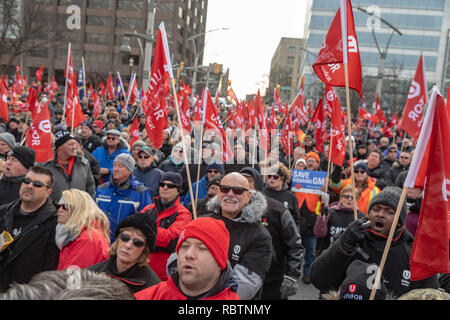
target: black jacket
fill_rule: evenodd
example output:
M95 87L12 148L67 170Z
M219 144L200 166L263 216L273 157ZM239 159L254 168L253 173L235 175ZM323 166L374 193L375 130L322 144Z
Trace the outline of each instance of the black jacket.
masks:
M102 141L100 137L95 134L93 134L86 140L82 139L82 146L91 153L98 147L102 145Z
M294 193L289 190L287 184L284 184L282 189L279 191L272 189L267 185L265 187L262 192L266 196L279 201L289 210L299 230L300 230L301 220L299 207L297 198Z
M11 244L0 253L0 290L6 290L12 282L27 283L34 275L43 271L52 270L56 270L59 259L59 250L56 245L55 240L55 232L57 221L56 209L49 198L46 203L33 214L34 216L31 221L27 224ZM21 204L21 200L17 200L0 207L0 233L6 230L12 235L15 226L14 221L14 215L17 214Z
M371 264L379 265L386 245L387 237L376 234L367 229L364 232L364 238L360 246L353 255L348 255L343 251L340 237L332 243L330 247L319 256L315 260L310 269L310 276L312 284L321 291L338 290L346 275L346 271L351 262L355 260L359 260ZM396 229L383 270L383 278L387 281L385 284L389 292L398 297L411 290L419 288L438 288L438 280L436 275L423 280L415 282L410 281L410 267L409 260L414 239L410 233L403 227Z
M17 200L19 197L19 192L24 176L13 177L9 177L3 176L1 180L0 181L0 205L1 205Z
M103 272L110 277L118 279L125 283L131 290L134 294L135 293L142 290L157 284L161 281L154 271L147 265L142 266L134 265L125 271L121 273L117 272L116 261L116 255L113 255L108 259L104 261L87 268L89 270L94 271L99 273Z

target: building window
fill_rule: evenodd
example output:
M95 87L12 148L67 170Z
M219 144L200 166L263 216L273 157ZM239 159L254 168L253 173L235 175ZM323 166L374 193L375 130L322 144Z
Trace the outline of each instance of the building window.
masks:
M186 25L189 26L190 24L190 18L189 14L186 18Z
M180 6L178 9L178 15L181 20L183 17L183 10Z
M87 24L93 26L103 26L108 27L112 26L112 17L108 16L104 17L102 16L87 16Z
M95 44L104 44L102 45L110 44L112 37L111 39L111 35L107 34L90 33L86 33L86 43Z
M126 28L139 29L143 27L143 21L142 19L128 18L117 18L116 25L116 27Z
M287 59L287 63L290 64L294 64L295 58L293 57L288 57Z
M108 62L112 60L112 54L110 53L101 52L91 51L85 51L85 59L86 61L99 62L104 62L102 63Z
M83 0L59 0L59 3L57 3L61 6L67 6L76 5L80 7L83 7Z
M292 46L288 48L288 50L289 54L294 55L295 55L296 47L294 46Z
M120 10L136 11L140 11L144 9L144 1L142 0L118 0L118 3L117 8Z
M113 9L114 7L114 0L89 0L88 3L88 8L96 8L109 9Z

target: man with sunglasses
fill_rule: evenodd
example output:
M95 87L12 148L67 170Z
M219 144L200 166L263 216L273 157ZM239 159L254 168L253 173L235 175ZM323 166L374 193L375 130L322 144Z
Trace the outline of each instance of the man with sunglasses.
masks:
M266 228L262 225L262 216L267 206L264 195L260 192L250 190L250 186L247 178L240 173L235 172L225 175L221 181L218 195L207 203L207 208L211 212L210 217L223 221L230 235L230 245L228 251L228 258L234 270L234 276L238 283L238 294L241 299L245 300L261 298L262 288L265 278L270 266L272 251L272 243L270 234Z
M106 132L106 138L102 145L96 148L91 154L98 160L100 167L100 171L102 179L102 183L109 182L111 177L113 166L113 162L116 156L120 154L125 153L129 154L128 149L125 144L120 138L120 132L116 129L111 129Z
M204 199L208 194L208 183L215 178L221 177L225 174L224 165L213 162L207 166L205 175L198 181L197 181L192 184L192 187L194 198L197 194L197 200ZM189 192L187 192L184 198L183 204L187 207L192 201L191 197ZM198 192L196 191L198 187Z
M144 146L140 148L137 154L137 166L134 168L133 173L137 180L143 183L149 189L151 198L155 198L158 194L159 190L159 184L160 178L163 173L164 172L156 167L155 162L155 152L150 146Z
M141 212L156 217L157 228L156 249L150 256L150 260L149 264L161 280L167 280L166 265L170 254L174 252L178 238L184 226L192 220L192 214L180 203L180 194L183 180L180 174L173 172L164 172L161 176L159 182L159 195L154 199L155 201L141 210Z
M57 221L56 209L53 203L49 198L54 181L51 171L34 165L26 174L19 191L19 200L0 206L0 233L4 239L14 240L7 245L0 248L0 291L7 290L12 282L26 283L37 273L48 270L56 270L59 258L59 251L55 242L55 233Z
M387 174L387 178L388 182L390 185L394 185L396 180L400 173L404 171L408 171L412 159L412 155L408 152L401 152L399 157L397 161L395 161L390 169Z

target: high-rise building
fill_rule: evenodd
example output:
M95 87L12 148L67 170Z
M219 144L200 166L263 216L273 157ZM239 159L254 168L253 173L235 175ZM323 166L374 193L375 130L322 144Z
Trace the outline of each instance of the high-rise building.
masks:
M75 70L79 70L81 66L81 59L84 57L87 79L95 83L105 78L109 72L114 73L118 71L127 79L133 71L141 80L145 72L143 66L146 53L146 40L142 37L131 36L130 32L146 36L152 35L155 41L160 22L164 21L173 66L182 62L186 65L192 65L195 57L192 41L187 41L191 36L198 35L195 39L198 50L203 49L208 0L36 0L40 10L44 11L48 20L48 27L41 30L34 36L46 43L23 54L12 63L21 66L23 71L29 78L34 76L36 70L43 64L44 68L44 79L51 78L52 74L61 82L64 78L64 70L66 62L68 43L72 45L72 57ZM122 45L129 46L131 52L125 53L121 49ZM155 43L148 41L150 52ZM146 67L147 72L151 65L148 59ZM202 64L202 54L199 54L199 64ZM27 0L16 0L22 2Z
M450 10L450 1L442 0L431 0L427 1L417 0L351 0L361 59L363 82L363 93L366 101L370 107L375 99L377 80L382 76L381 98L382 106L385 110L396 111L403 110L410 84L416 68L421 52L424 57L426 77L429 89L435 83L442 91L446 93L450 78L450 54L449 50ZM305 34L307 41L306 65L303 70L306 76L306 87L307 95L317 100L323 93L323 85L318 79L310 66L314 63L317 54L324 41L330 25L339 7L339 1L331 0L313 0L311 9L309 24ZM383 69L381 56L387 51Z

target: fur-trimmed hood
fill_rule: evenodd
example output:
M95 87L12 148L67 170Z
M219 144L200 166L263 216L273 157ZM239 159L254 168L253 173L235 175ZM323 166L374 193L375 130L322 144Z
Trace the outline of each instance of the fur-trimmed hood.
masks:
M237 222L248 223L256 223L260 221L263 214L267 206L267 202L264 195L260 191L251 190L251 197L249 202L243 209L241 213L237 218L232 220ZM207 207L208 211L215 213L213 214L221 215L221 207L219 201L216 196L207 202Z

